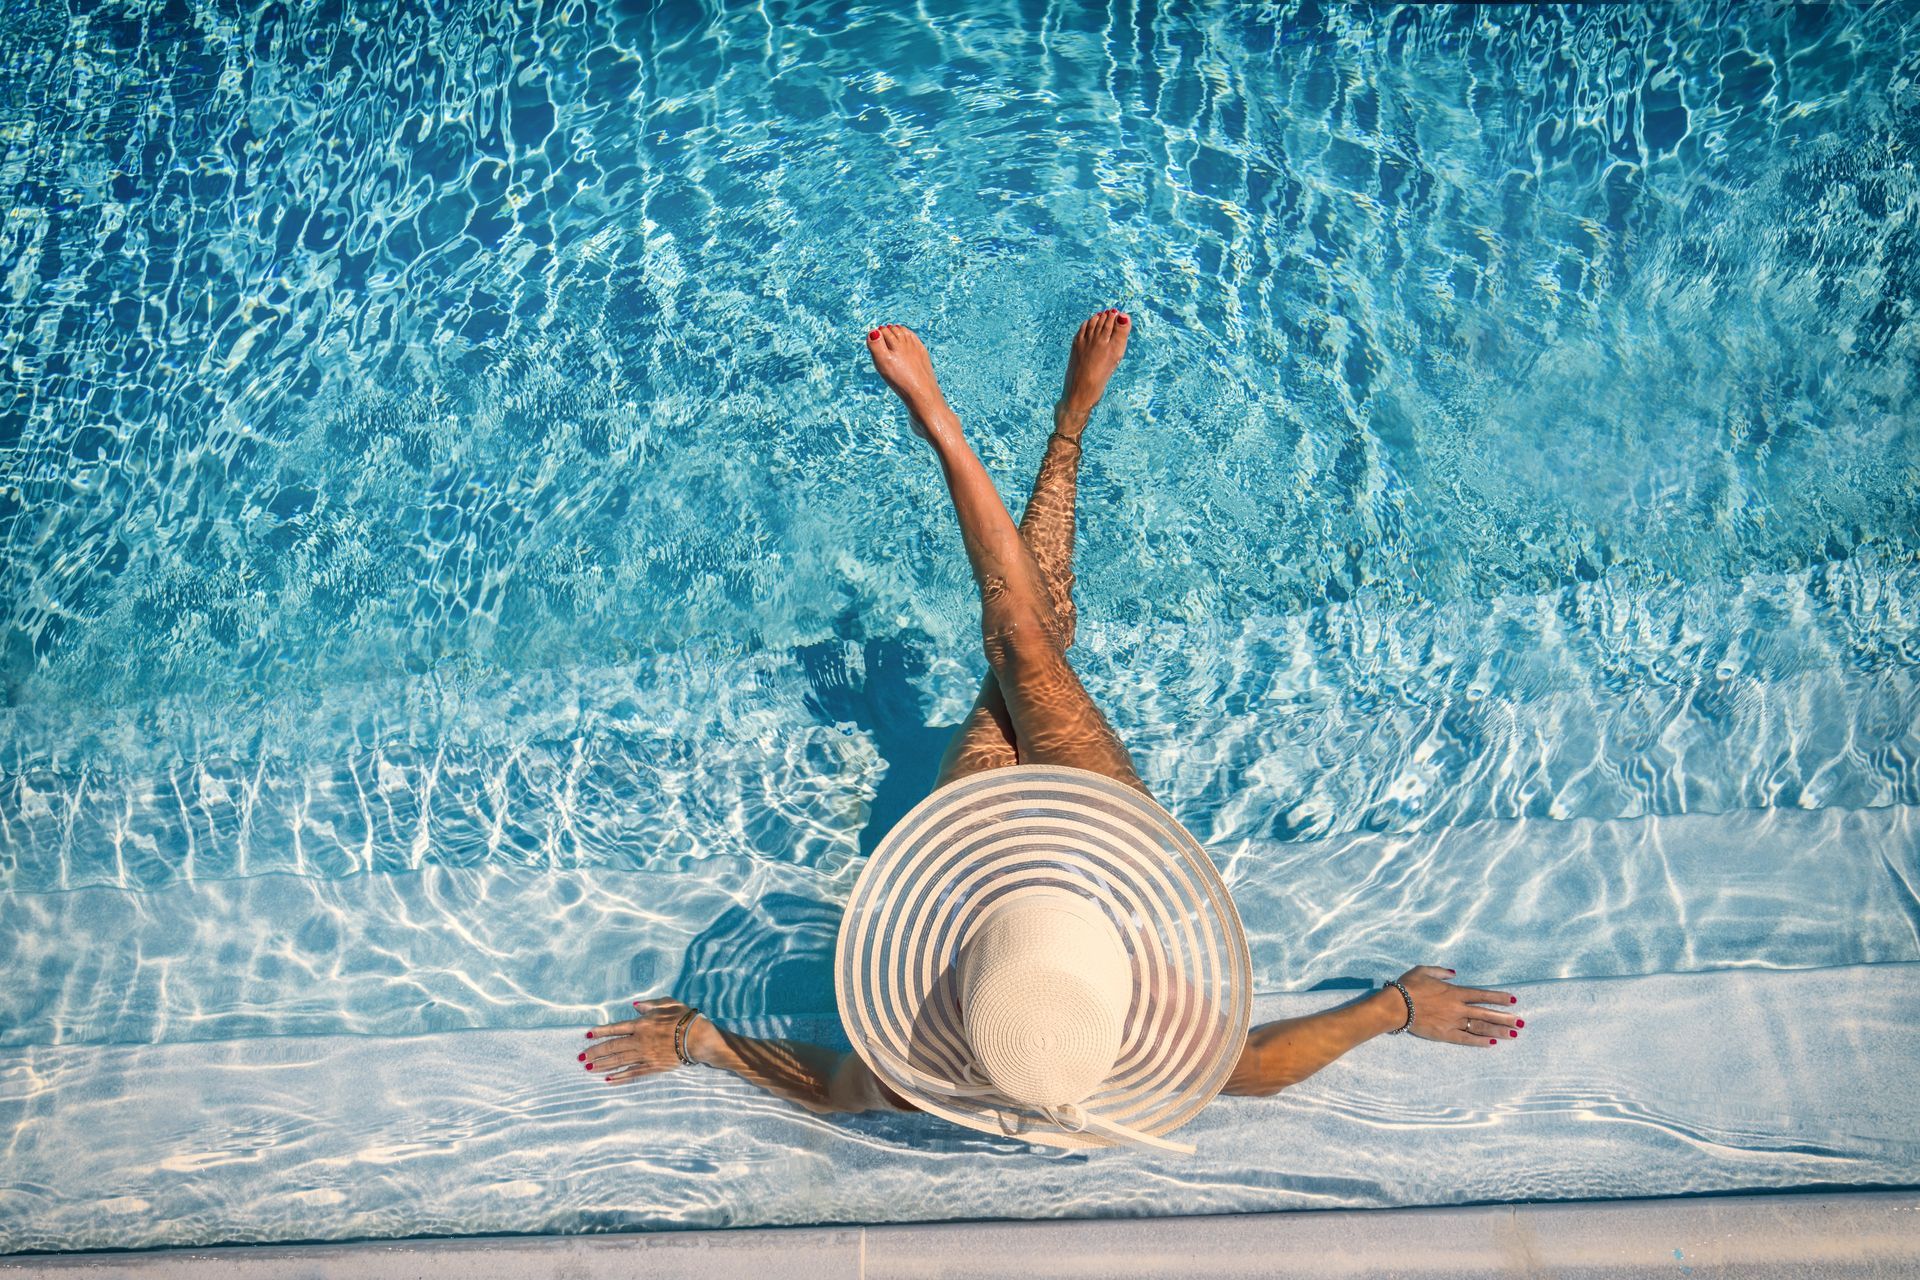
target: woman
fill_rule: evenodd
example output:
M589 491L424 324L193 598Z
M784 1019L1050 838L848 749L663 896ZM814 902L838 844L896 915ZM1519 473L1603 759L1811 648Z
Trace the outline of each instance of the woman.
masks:
M593 1028L580 1060L615 1084L695 1062L730 1071L813 1112L930 1109L960 1124L1066 1146L1121 1144L1191 1152L1163 1136L1217 1093L1268 1096L1307 1077L1368 1038L1404 1030L1424 1038L1489 1048L1520 1033L1512 995L1451 985L1452 970L1423 965L1342 1008L1247 1028L1248 976L1245 941L1224 886L1198 846L1146 793L1127 752L1067 661L1076 626L1071 565L1081 436L1128 344L1130 318L1110 309L1085 320L1072 341L1064 387L1032 494L1017 529L939 388L926 347L908 328L890 324L868 333L868 354L940 461L981 597L983 642L989 669L972 710L952 738L931 794L872 854L843 924L837 985L855 1051L731 1034L675 999L635 1000L635 1018ZM987 856L1044 829L1046 850ZM918 902L917 914L887 913L902 896ZM940 940L931 955L916 933L938 927Z

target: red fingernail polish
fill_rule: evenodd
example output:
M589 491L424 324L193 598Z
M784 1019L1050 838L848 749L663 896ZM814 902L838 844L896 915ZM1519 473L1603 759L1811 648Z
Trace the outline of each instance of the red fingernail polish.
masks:
M1509 1032L1510 1038L1517 1038L1518 1030L1514 1030Z
M875 329L870 331L868 336L870 341L878 339L879 334L879 330Z
M590 1030L584 1034L586 1034L586 1038L594 1038L594 1032Z
M1450 968L1446 970L1450 976L1454 975L1456 974L1456 970Z
M1525 1024L1523 1019L1516 1019L1516 1027L1524 1028Z
M591 1071L593 1068L593 1064L590 1062L585 1062L585 1069Z
M1491 1039L1490 1037L1489 1044L1491 1046L1497 1046L1497 1039Z
M577 1057L577 1061L585 1062L586 1056L583 1051Z
M1517 1004L1517 996L1510 996L1510 1004Z

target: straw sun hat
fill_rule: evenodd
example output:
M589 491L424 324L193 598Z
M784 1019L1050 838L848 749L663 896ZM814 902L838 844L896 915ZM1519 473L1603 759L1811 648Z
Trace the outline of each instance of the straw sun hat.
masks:
M856 883L839 932L834 976L839 1009L852 1045L881 1081L922 1109L967 1127L1062 1147L1130 1145L1191 1154L1195 1148L1163 1137L1196 1115L1224 1086L1243 1049L1251 1013L1250 960L1242 925L1222 879L1197 841L1158 803L1105 775L1068 767L1019 765L977 772L934 791L881 840Z

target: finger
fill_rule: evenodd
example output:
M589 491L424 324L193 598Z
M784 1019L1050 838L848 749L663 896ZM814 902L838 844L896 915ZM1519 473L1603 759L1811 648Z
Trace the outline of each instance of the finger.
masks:
M1520 1019L1513 1013L1507 1010L1489 1009L1468 1005L1464 1011L1473 1026L1493 1028L1503 1032L1507 1029L1520 1025Z
M631 1001L636 1017L621 1022L604 1024L593 1028L587 1033L590 1038L599 1038L609 1035L620 1035L631 1034L647 1021L650 1015L664 1008L684 1008L681 1002L671 997L656 997Z
M621 1048L608 1053L596 1051L587 1055L585 1062L586 1070L605 1071L631 1065L645 1059L647 1055L635 1048Z
M586 1034L586 1038L593 1039L631 1035L640 1028L643 1019L634 1019L620 1022L604 1024L590 1028Z
M1472 1047L1490 1047L1498 1042L1491 1036L1472 1034L1458 1027L1451 1027L1438 1032L1434 1038L1455 1044Z
M665 1068L658 1066L641 1063L606 1076L607 1083L622 1083L626 1081L662 1072Z
M1469 1003L1507 1006L1517 1003L1517 998L1508 992L1460 987L1455 989L1463 999Z

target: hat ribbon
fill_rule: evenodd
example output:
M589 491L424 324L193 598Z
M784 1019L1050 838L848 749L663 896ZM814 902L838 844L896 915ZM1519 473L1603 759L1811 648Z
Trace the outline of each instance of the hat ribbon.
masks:
M1196 1154L1194 1145L1169 1140L1086 1111L1077 1103L1039 1106L1038 1110L1063 1131L1078 1133L1090 1131L1125 1145L1157 1149L1184 1155ZM986 1097L1000 1092L973 1061L963 1063L964 1084L947 1081L920 1071L877 1042L869 1039L868 1044L891 1068L922 1089L955 1097ZM1014 1126L1021 1117L1003 1109L995 1108L1001 1131L1008 1136L1019 1136L1019 1130Z

